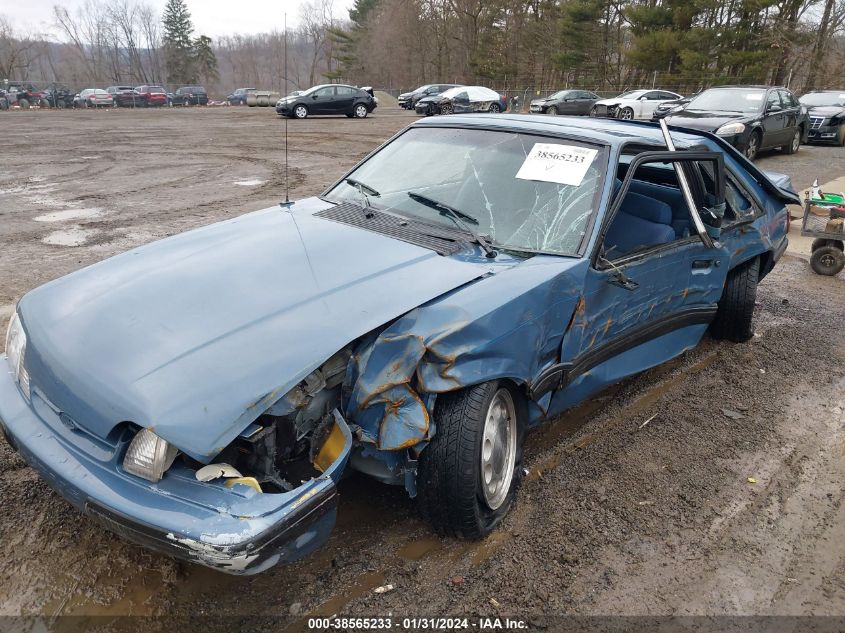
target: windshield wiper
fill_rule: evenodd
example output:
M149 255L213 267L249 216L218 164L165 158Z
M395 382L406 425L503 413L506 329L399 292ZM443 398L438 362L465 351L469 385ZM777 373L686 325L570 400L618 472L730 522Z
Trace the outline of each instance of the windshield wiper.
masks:
M454 221L457 226L473 236L475 240L485 253L486 257L491 258L496 258L498 253L483 237L470 227L467 223L479 224L478 220L472 216L456 209L451 206L428 197L414 192L409 191L408 196L415 201L419 203L439 211L441 215L447 216Z
M373 188L360 181L356 180L352 178L345 178L344 181L350 185L358 189L362 193L365 191L370 195L377 197L380 197L380 192Z

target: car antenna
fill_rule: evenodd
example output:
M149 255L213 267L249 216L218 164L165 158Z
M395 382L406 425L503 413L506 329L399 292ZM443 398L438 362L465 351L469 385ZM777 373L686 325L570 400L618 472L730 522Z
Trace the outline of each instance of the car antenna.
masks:
M285 195L285 201L280 203L280 207L289 208L293 205L289 198L288 154L288 116L284 116L284 135L285 139L284 150ZM284 70L283 91L286 95L288 76L288 70L287 39L288 35L287 28L287 15L285 12L284 17Z

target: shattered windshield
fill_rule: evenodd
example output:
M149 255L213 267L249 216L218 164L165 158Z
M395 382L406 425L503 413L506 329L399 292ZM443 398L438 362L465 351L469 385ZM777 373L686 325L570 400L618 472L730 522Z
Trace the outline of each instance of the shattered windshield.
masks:
M455 227L454 220L433 206L420 201L421 195L458 210L465 217L472 218L472 229L487 238L500 248L574 256L578 251L590 217L596 208L607 163L607 148L573 140L499 131L440 128L412 128L353 171L347 180L337 185L324 196L333 202L351 201L449 227Z

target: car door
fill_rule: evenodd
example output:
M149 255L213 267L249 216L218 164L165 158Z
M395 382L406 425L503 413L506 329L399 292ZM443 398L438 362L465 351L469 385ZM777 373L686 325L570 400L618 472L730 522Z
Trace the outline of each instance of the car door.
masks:
M451 100L454 113L467 113L473 111L472 104L469 98L468 92L464 90L455 95Z
M649 91L638 99L635 112L636 118L645 119L651 118L655 108L661 101L660 91Z
M585 277L583 291L562 341L560 387L552 396L549 412L554 415L606 385L669 360L698 343L715 314L726 278L730 257L724 246L706 240L695 230L684 230L684 221L695 228L693 213L699 214L705 200L715 207L724 197L724 168L722 155L714 152L683 151L683 157L674 152L646 152L634 158L600 228L598 244ZM674 171L679 168L697 183L693 210L689 206L676 178L674 188L641 180L648 166ZM714 197L707 198L697 164L705 160L722 179Z
M308 106L310 114L331 114L335 113L335 86L326 86L315 91L309 96L308 102Z
M776 147L781 145L785 142L788 132L786 128L786 116L783 110L783 105L777 90L772 90L768 91L761 122L763 130L763 137L761 143L761 147L766 148Z
M335 101L334 112L339 114L341 113L346 114L352 112L356 94L356 90L348 86L335 86Z
M598 96L588 92L580 91L579 90L576 102L577 106L575 114L580 115L588 115L593 104L598 100Z
M784 118L784 138L787 143L791 142L798 127L800 114L800 104L796 98L788 91L784 89L778 90L783 108Z

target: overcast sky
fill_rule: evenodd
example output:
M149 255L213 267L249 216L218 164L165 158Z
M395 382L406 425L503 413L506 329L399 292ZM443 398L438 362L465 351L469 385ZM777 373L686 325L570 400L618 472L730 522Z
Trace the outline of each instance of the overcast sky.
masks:
M266 32L282 28L284 21L284 12L288 13L288 26L296 26L301 0L186 0L194 23L196 35L204 34L213 38L222 35ZM85 0L0 0L0 14L9 18L15 26L38 32L55 32L52 25L52 8L56 3L65 6L72 14ZM335 14L343 18L347 17L346 11L352 4L352 0L335 0ZM160 11L167 0L146 0Z

